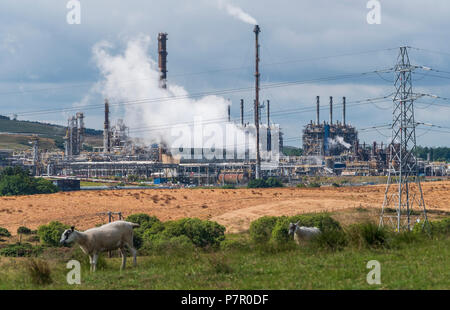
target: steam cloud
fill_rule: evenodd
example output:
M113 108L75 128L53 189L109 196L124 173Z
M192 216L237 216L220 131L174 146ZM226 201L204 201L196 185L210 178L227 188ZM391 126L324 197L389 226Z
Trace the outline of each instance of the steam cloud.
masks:
M220 9L224 9L228 12L227 13L236 18L244 22L252 25L256 25L258 24L255 18L254 18L250 15L242 10L241 8L231 4L226 0L218 0L218 4Z
M202 132L203 145L194 145L194 147L208 146L213 147L229 146L224 141L223 135L216 134L218 125L223 127L227 116L227 109L229 102L222 97L214 96L208 96L195 100L188 97L188 92L182 87L169 82L166 89L160 88L160 72L157 64L147 53L151 42L148 36L141 35L129 41L123 54L112 55L110 52L111 44L107 42L100 42L93 47L94 60L103 78L99 88L102 95L110 100L114 109L114 102L131 102L143 100L143 103L133 104L124 104L124 121L130 128L130 134L144 140L146 144L157 143L166 143L169 147L174 147L174 143L192 147L192 135L182 135L174 138L173 129L183 124L193 127L195 120L201 119L203 127ZM228 124L226 135L242 133L241 129L234 125ZM186 133L182 130L177 131L181 133Z
M334 139L330 138L328 138L331 145L335 145L339 144L344 146L346 149L350 149L351 147L351 145L345 141L343 137L338 136Z

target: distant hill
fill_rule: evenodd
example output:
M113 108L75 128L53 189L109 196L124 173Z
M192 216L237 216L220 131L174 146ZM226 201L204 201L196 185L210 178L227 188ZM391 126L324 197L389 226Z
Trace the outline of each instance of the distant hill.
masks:
M0 115L0 149L6 149L21 150L31 147L29 136L35 134L39 136L41 146L45 149L57 149L64 150L64 137L66 133L66 127L59 125L44 123L33 121L26 121L12 120L8 117ZM89 129L85 129L86 141L85 143L92 146L100 146L103 132L99 130Z

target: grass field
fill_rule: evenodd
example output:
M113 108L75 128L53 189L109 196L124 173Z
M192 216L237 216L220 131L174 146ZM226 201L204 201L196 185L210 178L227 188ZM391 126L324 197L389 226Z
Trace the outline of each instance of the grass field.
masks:
M49 285L34 285L25 269L26 258L0 258L0 289L170 289L341 289L450 289L450 241L448 237L421 240L395 248L365 249L346 248L336 252L318 249L310 246L300 247L291 245L284 248L272 248L244 247L237 249L224 249L212 252L197 250L193 252L175 252L138 257L138 267L128 267L124 272L119 272L120 258L103 259L103 266L95 274L89 273L87 264L82 264L82 285L67 285L66 280L67 271L65 264L77 249L53 249L43 254L50 267L53 283ZM381 265L381 285L369 285L366 281L367 272L371 271L365 267L369 260L378 260ZM239 234L226 237L240 240L246 245L247 234Z

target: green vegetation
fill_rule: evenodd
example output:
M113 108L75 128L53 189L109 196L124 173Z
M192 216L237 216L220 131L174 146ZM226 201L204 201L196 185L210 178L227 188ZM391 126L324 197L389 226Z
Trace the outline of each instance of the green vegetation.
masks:
M61 236L64 231L65 230L69 228L69 226L68 226L56 221L52 221L47 225L43 225L39 227L37 233L40 238L41 243L45 245L50 246L56 247L60 245L60 242Z
M283 183L278 179L273 177L269 177L268 179L256 179L250 180L247 187L250 188L266 188L283 187Z
M283 154L286 156L302 156L303 154L303 150L301 148L297 148L292 146L284 146L282 150Z
M0 258L0 289L229 289L436 289L448 289L450 242L448 231L450 219L432 222L431 227L435 227L433 234L417 231L399 234L388 230L381 231L372 223L365 222L343 228L327 214L312 214L289 217L266 217L253 222L250 234L245 233L228 235L219 241L220 246L215 248L194 246L192 239L188 237L187 227L199 227L201 220L186 219L173 226L175 232L185 231L177 236L172 233L166 235L159 231L160 238L155 238L152 245L142 247L139 254L137 268L130 267L119 274L120 258L105 259L105 255L100 257L98 271L90 274L88 260L78 247L68 248L49 248L34 255L28 253L22 256L38 256L38 259L22 259L22 263L16 263L17 258ZM297 220L306 225L322 225L322 235L300 246L288 239L280 243L273 241L272 231L255 234L271 241L261 243L252 236L252 230L261 230L267 223L274 230L281 219L286 221ZM71 259L78 259L82 264L81 286L68 285L66 281L66 263ZM366 281L368 270L365 265L371 260L377 260L382 264L381 285L369 285ZM130 218L134 221L154 227L162 224L153 217L140 214Z
M29 243L16 243L14 244L9 244L0 248L0 256L13 257L26 257L35 256L39 254L41 252L42 248L41 246L34 246Z
M58 189L51 181L41 178L35 178L29 175L29 171L25 170L18 166L13 167L8 167L3 170L0 174L0 196L26 195L54 193L58 191Z
M10 233L6 228L0 227L0 237L11 237L11 234Z
M448 147L422 147L418 146L416 150L416 155L421 158L425 160L427 159L428 154L430 154L430 160L433 161L450 162L450 148Z

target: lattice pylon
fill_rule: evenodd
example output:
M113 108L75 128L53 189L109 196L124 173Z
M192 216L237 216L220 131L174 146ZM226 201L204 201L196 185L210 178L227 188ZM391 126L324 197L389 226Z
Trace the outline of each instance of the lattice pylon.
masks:
M389 174L380 219L380 226L390 224L398 231L411 230L415 225L419 223L423 226L427 223L427 214L418 172L417 159L414 154L416 150L416 136L415 129L416 125L414 117L414 101L417 97L412 90L412 72L415 67L411 66L408 53L408 47L401 47L395 68L395 85L396 91L393 100L393 112L392 135L391 142L389 146Z

